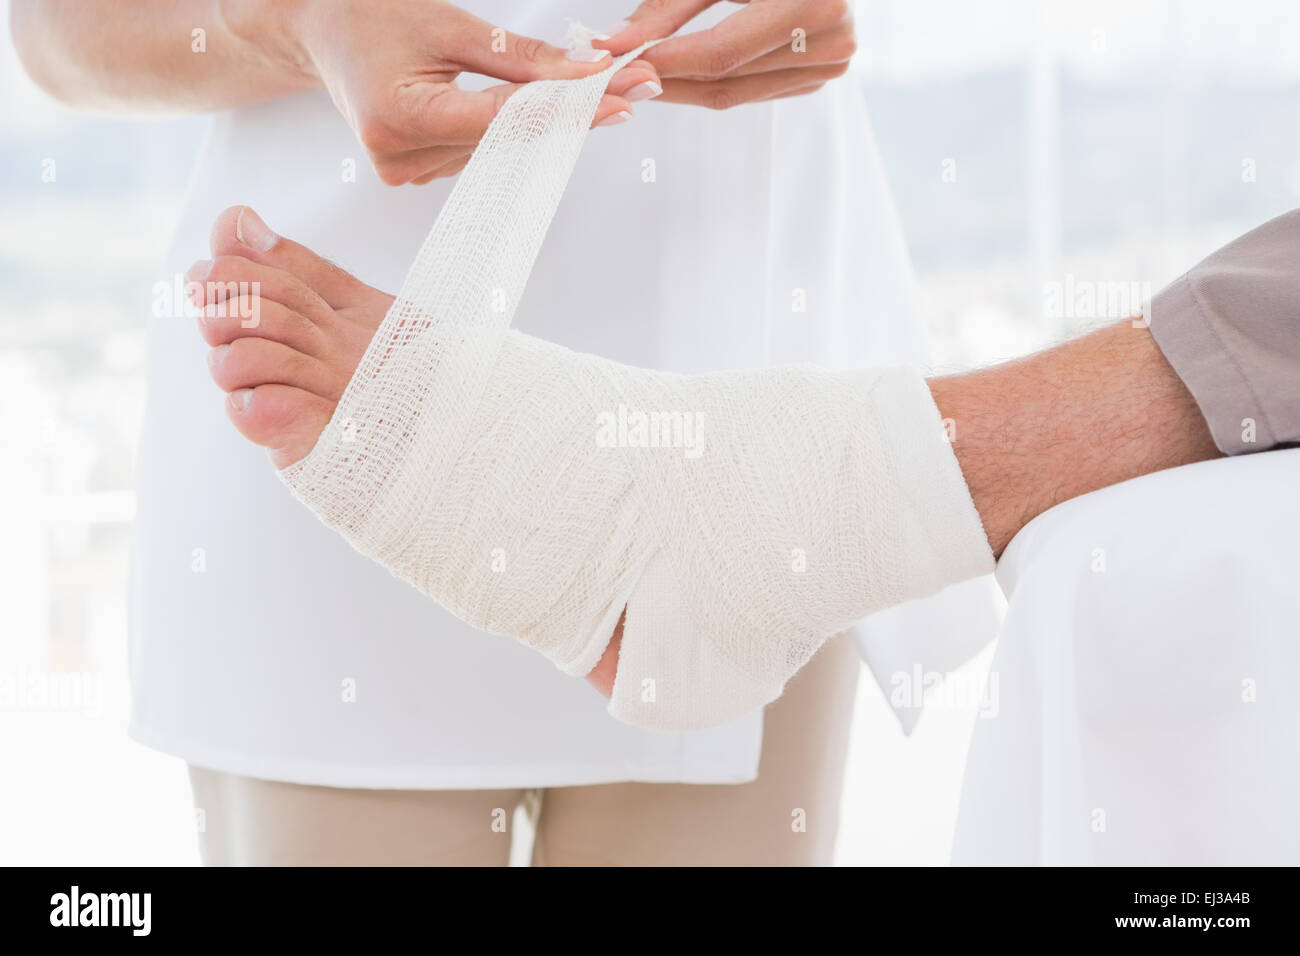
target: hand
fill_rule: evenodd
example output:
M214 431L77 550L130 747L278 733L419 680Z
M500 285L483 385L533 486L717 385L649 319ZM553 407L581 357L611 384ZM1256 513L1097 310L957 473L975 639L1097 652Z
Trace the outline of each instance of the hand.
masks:
M746 8L731 15L712 28L668 40L647 50L644 59L656 68L663 82L662 100L725 109L744 103L809 93L846 72L856 48L852 16L847 0L749 0ZM594 44L619 55L650 39L669 36L718 0L645 0L630 17L626 27L609 40Z
M245 38L262 31L262 49L277 43L279 56L320 81L363 145L379 177L387 184L423 183L460 172L504 101L525 81L585 77L608 66L608 54L594 63L570 59L566 51L533 38L508 33L441 0L298 0L283 5L282 30L266 30L264 5L250 0L223 0L223 14L232 31ZM631 117L631 100L655 94L658 76L649 64L635 60L613 77L592 125L611 125ZM509 81L477 93L456 87L457 75L468 71Z

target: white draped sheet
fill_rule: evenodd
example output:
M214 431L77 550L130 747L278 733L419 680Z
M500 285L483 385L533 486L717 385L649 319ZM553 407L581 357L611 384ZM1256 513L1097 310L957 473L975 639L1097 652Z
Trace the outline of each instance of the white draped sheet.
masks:
M1297 864L1300 860L1300 453L1298 449L1204 463L1155 474L1075 499L1040 516L1019 534L1004 555L997 574L1010 602L992 667L998 678L997 716L977 722L968 761L953 856L956 864L1100 865Z

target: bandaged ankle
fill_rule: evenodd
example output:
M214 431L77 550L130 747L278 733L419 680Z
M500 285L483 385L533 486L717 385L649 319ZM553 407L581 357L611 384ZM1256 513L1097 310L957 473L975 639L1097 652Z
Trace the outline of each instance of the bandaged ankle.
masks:
M610 712L632 723L668 729L703 727L729 720L772 700L824 640L874 611L989 571L993 562L978 517L924 381L912 370L837 373L804 367L682 376L631 368L564 349L508 329L511 317L612 69L584 80L528 84L508 100L459 180L315 449L280 475L296 495L355 546L476 627L524 640L570 674L585 674L599 660L624 609L626 621Z

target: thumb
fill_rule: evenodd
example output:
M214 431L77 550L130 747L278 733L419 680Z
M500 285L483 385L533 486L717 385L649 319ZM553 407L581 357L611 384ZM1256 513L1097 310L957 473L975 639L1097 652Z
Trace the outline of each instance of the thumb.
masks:
M593 42L593 46L609 49L614 55L620 55L652 39L658 39L670 36L704 10L715 4L719 0L644 0L609 40Z
M454 22L439 28L444 47L440 54L464 70L515 83L522 83L542 79L566 79L587 76L609 66L608 51L598 51L603 55L597 60L586 59L578 60L570 59L567 51L536 38L515 34L456 8L459 15Z

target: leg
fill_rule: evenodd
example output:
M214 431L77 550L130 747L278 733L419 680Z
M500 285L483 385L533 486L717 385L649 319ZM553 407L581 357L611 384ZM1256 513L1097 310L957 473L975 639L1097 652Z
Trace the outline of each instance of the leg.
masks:
M205 866L372 866L376 865L463 866L505 866L509 861L512 815L524 791L423 791L348 789L302 785L257 779L190 766L195 808L204 814L199 846Z
M859 663L850 637L842 636L830 640L804 669L792 679L784 695L765 709L763 746L758 777L752 783L728 786L632 783L551 789L544 792L534 848L533 865L559 866L572 865L829 865L832 861Z
M703 726L771 700L824 637L875 611L989 570L992 557L1025 521L1061 500L1137 475L1217 454L1191 398L1143 326L1125 323L1006 366L924 384L913 374L780 369L688 377L625 368L511 333L492 354L491 381L466 398L461 381L477 382L475 361L461 362L462 337L473 360L483 351L473 334L449 336L391 323L358 376L362 425L373 429L359 446L338 429L314 446L392 299L266 229L250 211L236 207L218 221L212 242L219 258L207 281L261 282L261 317L235 322L226 303L204 299L208 310L225 310L203 326L232 421L247 437L269 448L300 496L353 543L477 626L525 639L570 673L613 674L613 712L624 719L659 727ZM676 457L605 449L590 423L596 409L624 409L630 394L647 409L681 409L710 423L709 453ZM493 576L482 553L505 538L510 573ZM461 432L443 427L460 416L456 401L473 408ZM402 517L372 510L373 501L402 504ZM939 414L950 420L952 448L939 437ZM411 413L410 394L434 396ZM384 375L378 402L364 403ZM623 614L621 644L609 639ZM431 342L434 364L420 360Z
M1152 472L1220 456L1194 400L1141 322L1124 321L1043 352L979 371L930 380L930 390L951 431L953 446L995 556L1000 553L1025 523L1063 501Z

